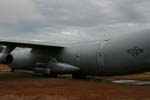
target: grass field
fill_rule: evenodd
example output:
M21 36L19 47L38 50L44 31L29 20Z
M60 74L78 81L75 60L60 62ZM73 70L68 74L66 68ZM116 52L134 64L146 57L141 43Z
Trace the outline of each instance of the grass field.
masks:
M76 80L69 78L63 77L65 78L60 77L56 79L55 78L51 78L37 77L31 75L33 74L22 72L14 72L16 73L8 72L0 72L0 99L3 100L150 100L150 85L140 85L118 84L102 81L100 80L109 79L128 79L145 80L149 80L150 82L150 73L139 74L135 75L131 75L118 77L119 76L111 77L99 77L95 79L89 80L91 79L85 80Z

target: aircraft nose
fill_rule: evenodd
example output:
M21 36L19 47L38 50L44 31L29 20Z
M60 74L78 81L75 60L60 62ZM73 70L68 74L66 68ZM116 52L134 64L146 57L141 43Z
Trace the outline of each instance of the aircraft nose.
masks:
M139 37L139 41L143 41L142 42L141 46L143 46L143 50L141 51L139 48L138 51L139 55L141 53L145 54L144 55L145 60L149 68L150 71L150 29L147 30L143 31L142 31L140 35L137 37Z
M150 66L150 28L147 33L147 48L148 52L147 54L148 58L147 56L147 61L149 65ZM150 71L150 67L149 68Z
M129 44L131 45L129 49L127 51L128 54L133 57L133 59L141 58L141 62L143 62L143 66L146 66L146 69L149 69L150 72L150 30L148 29L146 30L145 30L138 32L134 34L133 33L132 40L130 41L133 41Z
M145 30L138 32L133 34L133 36L132 34L130 39L132 40L129 40L130 42L129 46L131 46L126 48L128 48L127 51L128 55L134 59L141 58L141 62L145 63L144 66L146 65L147 67L148 65L147 69L149 66L149 71L150 69L150 30Z
M134 32L136 33L126 34L125 35L121 34L117 35L119 36L113 37L111 39L106 45L103 49L104 53L104 68L103 66L104 71L107 71L107 73L111 73L113 70L114 74L117 73L121 74L125 73L139 72L150 71L150 30L142 30L144 31ZM112 58L113 56L113 60ZM110 66L112 67L109 67Z

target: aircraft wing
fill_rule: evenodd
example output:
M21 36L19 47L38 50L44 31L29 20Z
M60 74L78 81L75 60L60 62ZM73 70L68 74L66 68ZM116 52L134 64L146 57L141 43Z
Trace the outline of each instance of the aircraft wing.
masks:
M24 41L14 41L0 40L0 45L4 45L10 47L23 47L36 48L46 48L44 47L49 48L64 48L64 45L55 43L43 42L38 42L32 41L28 42Z

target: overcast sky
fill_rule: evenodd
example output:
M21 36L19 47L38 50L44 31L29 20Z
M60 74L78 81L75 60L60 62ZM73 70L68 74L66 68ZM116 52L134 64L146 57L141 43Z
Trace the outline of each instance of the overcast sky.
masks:
M0 0L0 38L3 39L27 40L39 41L40 40L56 42L67 41L90 40L99 39L97 38L103 37L110 34L125 34L131 32L137 31L150 28L150 0Z

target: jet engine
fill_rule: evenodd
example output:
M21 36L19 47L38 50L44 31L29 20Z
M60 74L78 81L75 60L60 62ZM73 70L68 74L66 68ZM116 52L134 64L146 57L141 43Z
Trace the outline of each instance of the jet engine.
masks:
M11 64L12 60L13 62L13 57L10 53L10 51L13 49L5 46L0 46L0 64Z
M11 63L13 60L13 56L11 54L1 53L0 54L0 63L3 64L11 64Z

